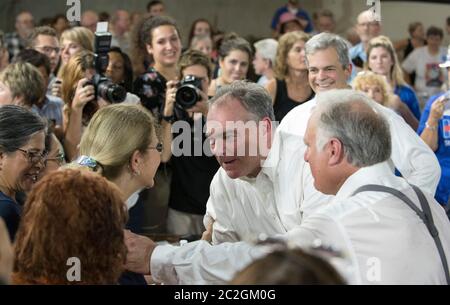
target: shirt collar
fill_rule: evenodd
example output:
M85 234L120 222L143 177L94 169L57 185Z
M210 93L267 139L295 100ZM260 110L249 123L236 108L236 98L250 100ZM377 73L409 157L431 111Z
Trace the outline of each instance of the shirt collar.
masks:
M387 161L370 166L361 168L349 177L347 179L341 187L336 195L335 199L345 199L351 197L356 190L360 187L364 185L371 184L380 184L380 181L386 180L386 176L394 175Z

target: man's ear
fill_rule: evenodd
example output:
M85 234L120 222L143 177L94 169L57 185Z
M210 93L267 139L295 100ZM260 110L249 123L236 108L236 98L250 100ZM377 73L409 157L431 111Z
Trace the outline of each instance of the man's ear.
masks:
M345 157L344 151L344 147L341 141L335 138L331 138L327 145L327 147L329 156L329 160L328 162L330 166L334 166L338 165L342 162Z

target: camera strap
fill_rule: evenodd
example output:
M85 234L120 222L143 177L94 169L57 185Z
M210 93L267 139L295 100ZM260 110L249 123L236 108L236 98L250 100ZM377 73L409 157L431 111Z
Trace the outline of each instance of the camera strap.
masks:
M396 189L381 185L375 185L371 184L362 186L355 191L352 195L353 196L361 192L371 191L378 192L382 192L389 193L398 198L407 204L420 218L423 221L427 228L434 241L438 251L443 267L447 283L447 285L450 285L450 276L448 264L444 250L441 241L439 237L439 233L434 223L431 211L429 204L422 191L416 186L410 184L419 199L422 211L404 194Z

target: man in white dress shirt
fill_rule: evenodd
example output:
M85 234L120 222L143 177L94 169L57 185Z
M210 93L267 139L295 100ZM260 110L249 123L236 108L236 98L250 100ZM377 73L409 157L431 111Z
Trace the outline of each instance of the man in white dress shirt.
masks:
M205 227L210 219L215 219L212 234L213 244L230 241L253 240L261 233L269 235L287 232L300 223L318 208L330 201L331 197L318 192L314 187L309 167L300 156L304 155L305 147L303 140L308 120L316 104L316 98L296 107L287 114L277 130L269 157L262 166L262 172L268 174L270 185L262 188L269 194L259 191L260 195L247 196L248 185L234 193L230 191L230 185L214 183L216 178L211 185L211 196L207 206ZM386 107L373 103L372 106L382 113L388 119L392 140L392 152L389 162L392 172L396 168L407 181L434 195L440 178L440 166L434 154L420 138L404 121L401 117ZM318 95L331 89L348 89L347 81L351 73L351 65L345 40L335 34L323 33L315 36L306 43L305 49L311 87ZM214 197L216 193L222 194L219 198ZM274 157L274 162L267 161Z
M415 192L404 179L395 176L387 162L391 154L391 138L389 125L383 114L373 108L373 102L363 94L350 90L334 90L317 96L318 105L310 119L305 137L306 150L304 158L311 166L315 187L323 193L336 195L331 203L318 210L303 221L301 225L282 236L291 245L308 246L318 239L341 250L350 262L346 269L339 269L352 284L446 284L443 262L450 256L450 224L443 210L429 194L424 194L441 241L443 249L442 261L432 237L425 224L415 211L400 199L386 192L366 191L355 194L359 187L369 184L385 186L396 189L411 199L413 205L422 210ZM128 266L131 270L150 273L156 281L186 284L222 283L231 278L235 272L256 258L265 254L267 249L240 242L236 243L225 243L213 246L204 241L193 242L182 247L166 246L156 246L147 239L135 235L127 236L127 243L133 257L129 257Z

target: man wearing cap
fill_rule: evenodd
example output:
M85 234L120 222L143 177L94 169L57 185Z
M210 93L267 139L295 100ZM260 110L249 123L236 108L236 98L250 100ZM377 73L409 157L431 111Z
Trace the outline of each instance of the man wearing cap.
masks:
M431 97L426 104L422 114L418 130L418 133L421 137L430 147L435 153L441 167L442 171L435 198L440 204L446 207L449 217L450 185L450 46L448 47L448 53L444 62L438 66L447 71L447 92L438 94Z
M300 4L298 0L289 0L287 4L276 11L272 20L271 27L273 31L274 37L277 37L280 33L281 18L283 14L288 13L284 18L286 18L291 15L296 16L301 24L305 32L309 33L313 31L313 27L311 18L310 18L308 13L300 8Z

